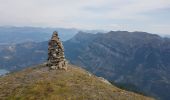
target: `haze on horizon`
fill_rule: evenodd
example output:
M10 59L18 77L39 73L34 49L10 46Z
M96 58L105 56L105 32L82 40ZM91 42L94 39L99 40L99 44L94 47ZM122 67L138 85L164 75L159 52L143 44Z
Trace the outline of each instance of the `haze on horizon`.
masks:
M68 28L89 29L112 30L117 30L138 31L144 31L152 33L164 35L165 34L170 34L170 0L66 0L10 0L0 0L0 26L25 26L48 27L57 27Z

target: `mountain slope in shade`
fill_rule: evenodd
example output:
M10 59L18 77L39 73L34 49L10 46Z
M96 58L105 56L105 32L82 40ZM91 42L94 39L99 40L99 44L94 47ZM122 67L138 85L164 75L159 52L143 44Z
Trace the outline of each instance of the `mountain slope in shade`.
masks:
M112 31L104 34L96 34L84 33L82 32L78 34L73 38L65 42L64 43L65 49L65 53L71 63L82 66L89 71L99 76L101 76L117 84L122 84L125 86L135 86L138 90L150 95L154 96L157 98L164 100L168 100L170 97L169 92L170 94L170 38L163 38L157 35L143 32L138 32L116 31Z
M147 97L130 92L122 90L93 75L82 69L72 65L68 65L69 69L67 71L61 70L51 70L47 67L44 65L39 65L35 67L23 70L23 71L13 73L6 76L0 78L0 99L17 100L26 100L24 99L31 100L154 100L151 98Z

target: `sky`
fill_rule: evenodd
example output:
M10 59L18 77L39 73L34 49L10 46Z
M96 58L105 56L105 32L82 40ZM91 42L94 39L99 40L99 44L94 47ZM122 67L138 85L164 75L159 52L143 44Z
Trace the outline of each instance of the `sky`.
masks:
M0 26L24 26L47 27L52 27L69 28L73 28L93 30L111 30L115 31L119 30L124 31L143 31L162 35L166 34L170 34L170 0L0 0Z

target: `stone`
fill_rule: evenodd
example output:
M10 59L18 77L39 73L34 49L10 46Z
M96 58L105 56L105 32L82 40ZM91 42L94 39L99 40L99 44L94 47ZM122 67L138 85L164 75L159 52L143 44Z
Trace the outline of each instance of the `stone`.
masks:
M64 55L64 48L61 41L60 40L58 36L58 33L55 31L54 31L50 41L49 40L48 49L48 57L47 66L51 68L52 69L60 69L67 70L67 62Z

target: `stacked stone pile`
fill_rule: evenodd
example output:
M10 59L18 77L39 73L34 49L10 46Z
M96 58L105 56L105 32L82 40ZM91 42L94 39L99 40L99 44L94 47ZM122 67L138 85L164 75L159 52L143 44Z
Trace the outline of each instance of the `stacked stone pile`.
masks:
M55 31L54 30L51 40L49 41L48 48L48 57L47 66L48 66L52 69L62 69L67 70L67 66L66 61L64 54L64 49L62 44L58 36L58 33Z

